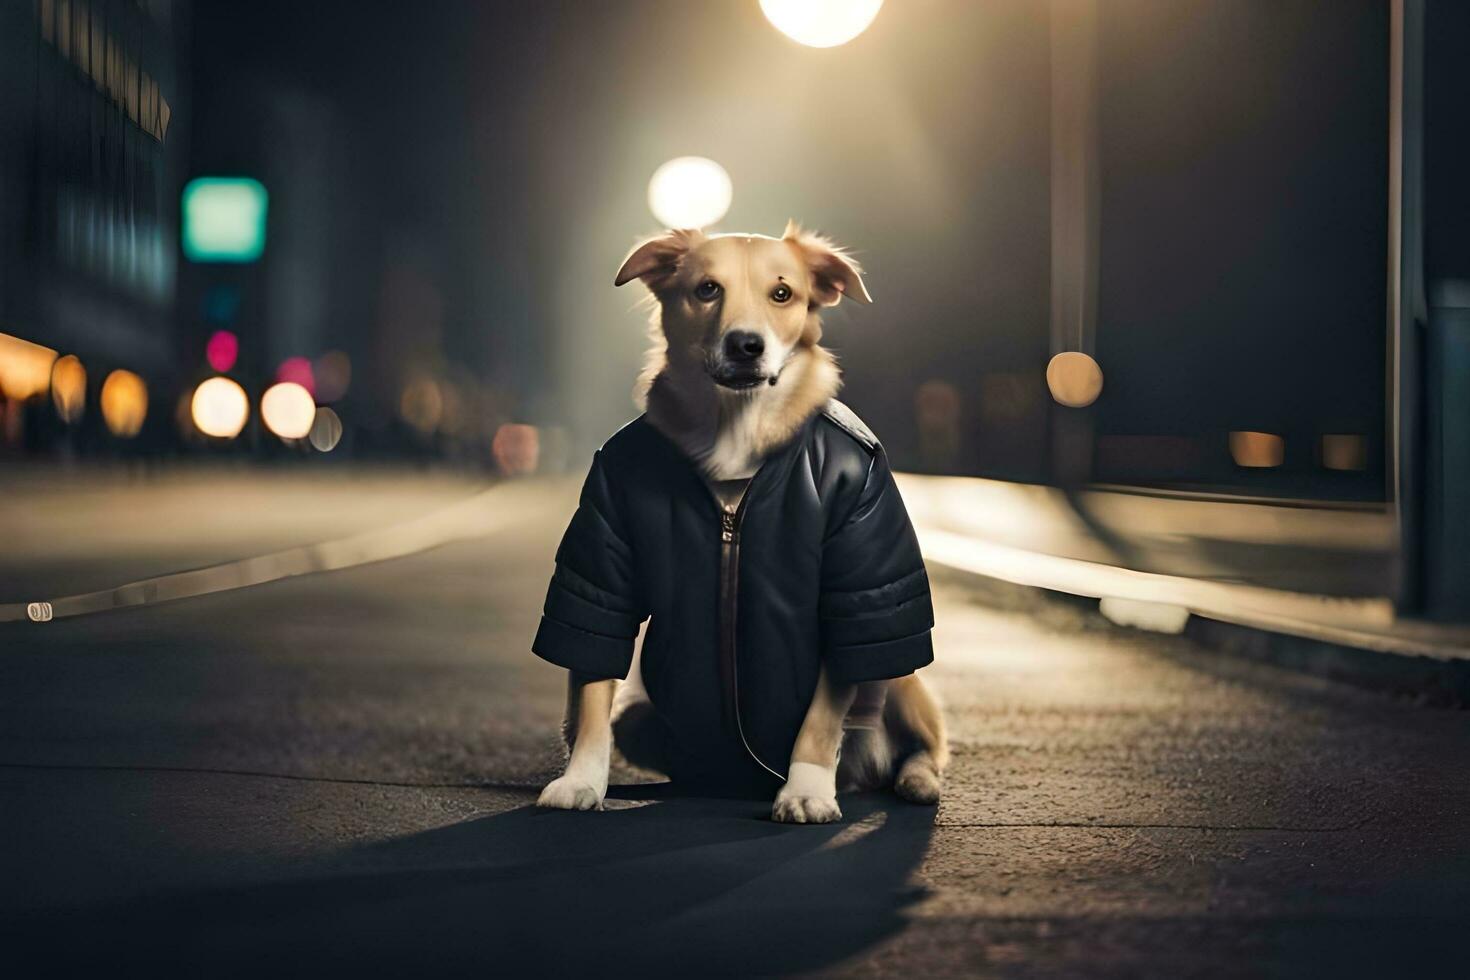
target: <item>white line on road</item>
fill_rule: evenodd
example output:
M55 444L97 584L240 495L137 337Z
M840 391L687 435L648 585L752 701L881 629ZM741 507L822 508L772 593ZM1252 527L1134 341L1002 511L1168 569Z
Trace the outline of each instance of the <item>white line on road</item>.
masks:
M139 580L112 588L47 600L0 604L0 622L30 620L37 623L121 608L141 606L259 585L298 575L337 570L402 557L453 542L484 536L527 518L526 510L534 501L546 499L545 488L534 492L530 483L510 482L499 484L436 511L390 527L366 531L340 539L293 548L207 567Z

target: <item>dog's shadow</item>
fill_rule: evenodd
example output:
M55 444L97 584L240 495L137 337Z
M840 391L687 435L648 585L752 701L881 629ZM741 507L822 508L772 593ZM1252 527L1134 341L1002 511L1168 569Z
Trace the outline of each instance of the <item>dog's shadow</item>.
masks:
M145 904L105 924L118 940L112 952L159 962L157 943L167 943L164 961L210 965L239 973L364 969L371 973L478 972L508 976L572 976L586 972L680 976L777 974L815 969L850 957L902 928L904 908L921 895L909 882L933 834L934 811L880 793L843 796L844 821L818 827L771 823L768 801L712 799L686 795L666 785L612 788L605 813L570 813L526 807L340 853L292 880Z

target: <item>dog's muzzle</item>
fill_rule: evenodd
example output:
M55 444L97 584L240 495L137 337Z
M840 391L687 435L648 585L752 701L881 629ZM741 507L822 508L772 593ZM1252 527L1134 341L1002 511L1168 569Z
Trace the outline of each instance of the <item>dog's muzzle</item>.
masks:
M780 374L767 375L763 372L728 366L708 366L707 372L711 379L722 387L733 390L754 390L763 384L776 385Z
M761 369L766 347L764 337L756 331L736 329L724 334L718 351L707 351L706 368L711 378L719 385L736 390L755 388L764 382L774 384L776 379Z

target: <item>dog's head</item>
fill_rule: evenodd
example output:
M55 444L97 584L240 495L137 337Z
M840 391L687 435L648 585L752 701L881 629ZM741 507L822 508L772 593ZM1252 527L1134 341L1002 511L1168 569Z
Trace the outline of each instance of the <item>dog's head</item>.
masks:
M672 230L638 245L625 260L614 282L620 286L637 278L646 284L661 307L661 324L668 343L668 357L672 363L701 367L717 385L733 390L753 390L764 384L775 385L785 364L800 348L813 346L820 338L819 310L848 296L865 303L871 302L856 262L827 238L803 230L792 222L781 238L741 234L706 236L698 230Z

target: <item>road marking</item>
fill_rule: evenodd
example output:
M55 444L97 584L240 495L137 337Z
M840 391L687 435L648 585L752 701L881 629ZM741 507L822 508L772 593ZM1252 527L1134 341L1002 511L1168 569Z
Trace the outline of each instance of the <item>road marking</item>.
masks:
M41 601L0 604L0 622L28 620L37 623L122 608L148 605L259 585L298 575L340 570L410 555L453 542L477 538L528 520L530 509L538 504L560 503L560 496L526 481L503 482L433 512L390 527L369 530L340 539L297 547L193 570L139 580L111 588Z

